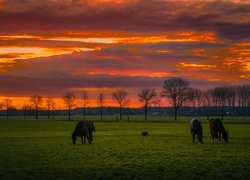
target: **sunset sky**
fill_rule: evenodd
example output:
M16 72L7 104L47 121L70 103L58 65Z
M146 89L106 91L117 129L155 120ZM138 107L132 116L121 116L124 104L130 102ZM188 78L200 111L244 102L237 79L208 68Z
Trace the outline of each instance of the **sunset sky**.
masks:
M164 80L173 76L183 77L191 81L192 86L205 89L217 86L244 84L250 83L250 0L168 0L0 0L0 101L7 97L13 100L15 106L20 107L31 95L36 94L45 97L49 96L57 98L61 98L64 93L70 91L75 92L79 97L84 90L90 93L91 101L91 106L95 106L95 100L101 91L106 95L106 106L115 105L110 94L120 88L127 89L133 107L143 105L136 99L139 88L156 88L159 93L162 88ZM62 101L57 101L57 107L64 108Z

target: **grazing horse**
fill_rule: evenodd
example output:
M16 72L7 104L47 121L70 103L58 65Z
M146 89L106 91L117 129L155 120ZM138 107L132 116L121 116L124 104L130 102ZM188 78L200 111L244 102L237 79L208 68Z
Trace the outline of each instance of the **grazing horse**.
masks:
M216 138L217 140L219 137L219 141L221 141L221 134L222 136L222 137L226 143L230 142L228 140L228 132L226 131L220 118L216 118L214 119L210 119L209 122L209 127L213 142L214 142Z
M90 145L92 140L93 141L92 131L95 131L95 129L94 125L92 121L79 121L76 126L74 132L72 134L72 140L73 144L75 144L77 139L77 136L80 136L81 138L82 144L85 143L87 137L89 143ZM84 136L84 140L83 142L83 138Z
M192 119L190 122L190 129L192 136L193 142L194 144L195 138L196 134L197 136L198 141L201 145L203 142L202 126L201 121L197 119Z

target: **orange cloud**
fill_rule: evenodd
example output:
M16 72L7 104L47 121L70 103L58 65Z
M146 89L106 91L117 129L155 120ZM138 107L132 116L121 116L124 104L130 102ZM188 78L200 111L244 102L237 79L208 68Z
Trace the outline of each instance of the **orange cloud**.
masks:
M216 65L202 64L188 63L182 62L177 64L177 68L181 69L186 68L188 68L188 70L206 70L216 68Z
M69 54L73 52L93 51L95 49L81 47L83 48L78 47L66 48L52 48L34 47L0 47L0 54L1 60L0 58L0 63L14 63L14 60L18 59L19 60L24 59L28 59L40 57L47 57L52 56L65 54Z

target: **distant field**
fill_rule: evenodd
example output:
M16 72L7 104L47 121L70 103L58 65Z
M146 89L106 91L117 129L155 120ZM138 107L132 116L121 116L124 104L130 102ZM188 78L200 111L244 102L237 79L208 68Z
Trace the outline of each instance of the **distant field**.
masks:
M137 116L133 115L124 115L122 120L119 120L119 116L109 116L105 115L107 116L103 116L103 122L117 122L115 121L123 122L167 122L182 123L186 123L188 122L193 118L195 117L191 116L181 116L176 120L175 121L173 116L148 116L148 120L146 121L145 121L144 116L140 115ZM240 117L236 116L225 116L223 121L225 122L223 123L239 123L250 124L250 116L244 116ZM50 116L50 120L55 120L66 121L68 120L68 116L55 116L55 118L51 117ZM97 121L101 121L100 116L96 115L92 116L86 116L86 119L91 120ZM83 116L73 116L71 117L72 121L74 121L83 120ZM9 120L24 120L24 117L9 117ZM200 117L196 117L206 123L207 121L207 117L202 116ZM39 116L38 120L48 120L47 116ZM30 116L25 119L27 120L35 120L35 116ZM0 116L0 120L4 120L7 118L3 116L1 118ZM219 116L212 116L209 118L217 117L221 117Z
M76 145L72 145L70 136L77 121L58 121L60 118L55 121L50 120L46 121L42 120L0 120L0 179L249 179L250 175L250 124L238 124L229 123L225 125L229 132L229 138L230 142L227 144L220 142L212 143L208 129L207 124L203 124L204 134L204 144L192 144L188 124L185 118L179 120L183 123L111 122L95 122L96 130L94 134L94 143L81 145L78 140ZM148 136L141 136L141 131L148 131Z

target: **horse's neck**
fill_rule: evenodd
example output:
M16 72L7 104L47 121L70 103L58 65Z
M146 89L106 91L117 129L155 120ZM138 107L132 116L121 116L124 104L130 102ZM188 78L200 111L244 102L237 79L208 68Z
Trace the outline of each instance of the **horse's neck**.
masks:
M73 136L77 136L77 134L76 129L72 134Z
M222 132L223 133L227 132L226 131L223 124L222 123L221 121L220 124L220 129Z

